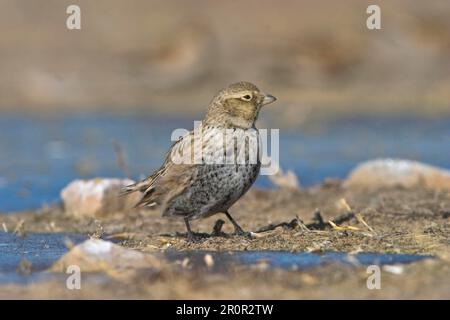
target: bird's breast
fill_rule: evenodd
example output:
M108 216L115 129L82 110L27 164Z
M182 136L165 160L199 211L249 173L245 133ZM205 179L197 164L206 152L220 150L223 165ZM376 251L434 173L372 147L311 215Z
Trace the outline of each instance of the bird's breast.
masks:
M255 165L259 164L259 153L260 149L259 144L259 133L257 129L242 129L238 128L228 129L217 129L213 128L205 131L202 137L201 149L202 159L204 164L226 164L230 165L234 164L239 165Z

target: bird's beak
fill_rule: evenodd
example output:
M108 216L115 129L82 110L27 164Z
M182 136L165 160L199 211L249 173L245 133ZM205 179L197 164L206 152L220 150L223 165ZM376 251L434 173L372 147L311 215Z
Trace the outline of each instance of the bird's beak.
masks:
M262 105L266 105L271 103L277 100L276 97L273 96L269 94L266 94L263 99L262 104Z

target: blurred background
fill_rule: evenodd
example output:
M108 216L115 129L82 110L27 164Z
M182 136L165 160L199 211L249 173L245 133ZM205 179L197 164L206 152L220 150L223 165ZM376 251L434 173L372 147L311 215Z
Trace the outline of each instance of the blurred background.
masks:
M18 0L0 0L0 71L0 106L1 110L72 111L99 109L142 110L160 113L180 112L184 113L201 112L215 91L235 80L250 80L279 96L283 104L277 114L285 120L296 122L315 114L400 112L404 111L427 115L450 112L450 1L376 1L382 9L382 30L373 31L366 28L366 7L374 1L349 0L341 1L273 1L267 0L221 1L196 0L186 1L125 0L73 1L51 0L34 1ZM71 4L79 4L82 14L82 30L66 29L66 8Z
M450 143L450 2L446 0L423 1L299 0L292 1L248 0L243 1L81 0L74 1L52 0L0 0L0 212L37 207L58 198L59 189L76 177L129 175L135 178L149 173L161 163L172 129L181 127L191 129L194 119L200 119L213 94L231 82L247 80L278 97L277 104L265 109L260 120L260 127L281 128L282 149L280 155L282 166L294 169L303 185L311 185L329 177L342 177L359 161L381 156L405 157L450 168L448 152ZM66 9L71 3L81 7L81 30L68 30ZM381 8L381 30L367 30L368 4L378 4ZM129 173L124 173L117 164L117 145L125 156Z

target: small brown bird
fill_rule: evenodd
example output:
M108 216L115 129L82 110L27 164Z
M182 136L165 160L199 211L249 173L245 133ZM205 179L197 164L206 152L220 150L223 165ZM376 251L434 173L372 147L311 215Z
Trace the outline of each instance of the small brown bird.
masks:
M188 239L192 240L193 236L189 221L193 219L204 218L219 213L224 213L233 225L237 235L248 235L230 215L228 209L249 189L256 179L260 171L259 148L259 133L255 126L255 122L262 106L273 102L277 99L271 95L262 93L256 86L248 82L238 82L231 85L217 93L211 102L205 117L201 124L173 144L166 156L164 164L159 169L146 179L125 188L124 194L140 191L144 194L136 206L160 206L163 216L179 217L184 219L188 234Z

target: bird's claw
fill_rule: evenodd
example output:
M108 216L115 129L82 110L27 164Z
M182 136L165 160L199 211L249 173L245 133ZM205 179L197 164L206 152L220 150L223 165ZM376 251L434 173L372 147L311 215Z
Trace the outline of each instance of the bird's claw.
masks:
M197 242L198 239L197 238L193 233L188 233L186 238L186 242L189 243L193 243Z

